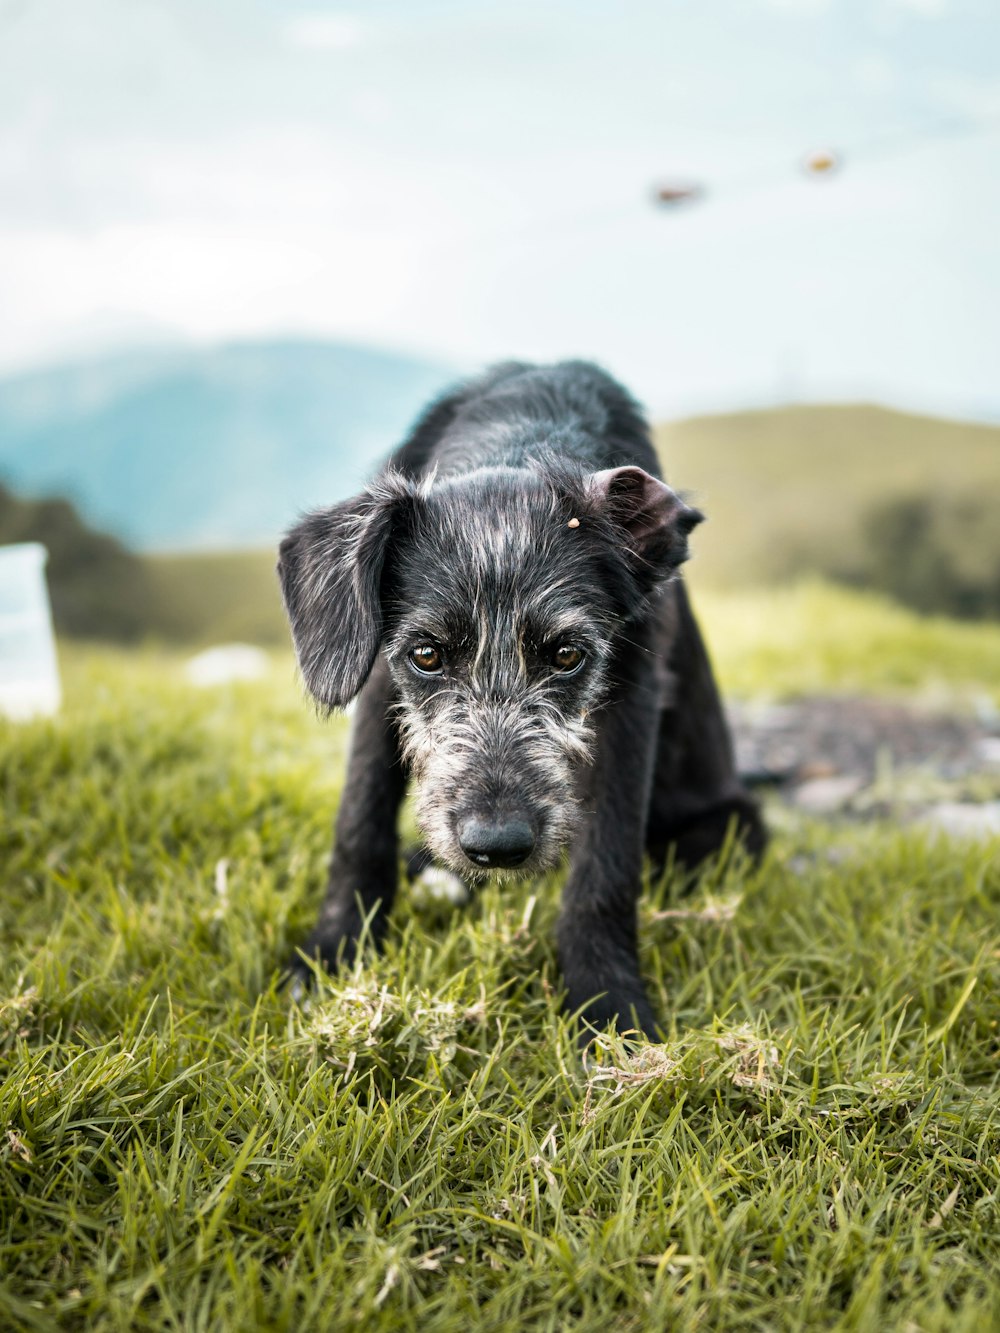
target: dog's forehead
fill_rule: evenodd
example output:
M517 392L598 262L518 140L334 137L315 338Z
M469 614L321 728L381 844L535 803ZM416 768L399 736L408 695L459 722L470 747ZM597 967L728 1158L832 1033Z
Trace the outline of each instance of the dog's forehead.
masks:
M522 469L495 468L444 479L427 493L422 530L432 540L440 543L443 549L466 547L474 558L502 559L507 555L515 556L546 537L557 520L558 506L554 494L532 473Z
M567 502L542 480L526 470L494 469L436 483L426 495L401 572L410 609L419 612L433 606L450 617L475 615L478 619L486 608L491 618L528 617L535 620L572 619L575 611L583 614L599 593L588 573L591 562L584 531L569 524Z
M565 506L543 480L525 469L496 468L445 479L429 489L416 531L418 560L447 576L461 579L543 580L546 569L575 560L571 542L566 544Z

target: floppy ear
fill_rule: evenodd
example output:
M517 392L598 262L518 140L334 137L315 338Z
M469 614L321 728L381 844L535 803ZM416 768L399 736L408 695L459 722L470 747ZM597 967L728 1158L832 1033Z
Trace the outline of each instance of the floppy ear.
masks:
M380 645L382 630L380 587L385 558L400 506L412 493L402 478L386 477L356 497L331 508L306 515L281 543L277 570L300 668L308 689L322 706L329 709L345 706L358 692L370 673Z
M663 574L677 567L688 558L687 535L705 517L701 512L686 505L669 486L637 466L624 466L595 472L589 479L588 490L591 497L611 520L627 532L634 552L648 571Z

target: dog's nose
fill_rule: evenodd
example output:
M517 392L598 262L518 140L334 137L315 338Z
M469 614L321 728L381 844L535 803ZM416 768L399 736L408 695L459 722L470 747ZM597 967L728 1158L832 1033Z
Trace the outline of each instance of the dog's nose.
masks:
M458 827L459 842L465 855L474 863L482 867L510 868L522 864L532 852L535 840L531 827L524 819L511 819L499 824L472 817L465 819Z

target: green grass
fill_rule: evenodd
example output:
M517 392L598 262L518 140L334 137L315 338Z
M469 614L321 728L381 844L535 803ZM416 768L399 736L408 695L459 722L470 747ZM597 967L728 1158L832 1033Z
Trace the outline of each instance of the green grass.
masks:
M670 882L651 885L643 901L642 966L670 1039L631 1051L609 1042L585 1066L563 1017L552 940L559 878L486 894L458 913L402 897L384 956L324 986L308 1009L275 992L274 971L316 911L347 728L313 718L282 654L269 682L198 693L184 686L176 656L65 652L67 705L58 722L1 730L3 910L0 932L0 1328L137 1329L740 1329L979 1330L1000 1325L1000 868L997 845L957 845L881 824L847 830L785 820L762 872L726 865L684 901ZM715 655L732 685L787 694L827 683L837 661L852 685L966 691L996 660L1000 632L979 628L953 658L938 659L939 631L866 600L816 589L706 606ZM777 661L767 644L776 632L791 656Z
M815 692L913 694L928 705L963 707L985 701L1000 705L1000 625L957 623L941 617L920 617L875 594L858 594L813 580L786 587L737 592L695 588L694 602L710 643L714 662L725 692L740 696L791 697Z

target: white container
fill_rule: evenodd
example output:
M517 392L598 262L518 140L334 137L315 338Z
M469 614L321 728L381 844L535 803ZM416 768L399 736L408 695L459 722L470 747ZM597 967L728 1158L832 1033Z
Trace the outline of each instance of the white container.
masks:
M0 714L17 721L54 714L60 706L61 694L50 605L44 570L47 557L46 548L37 542L0 547Z

